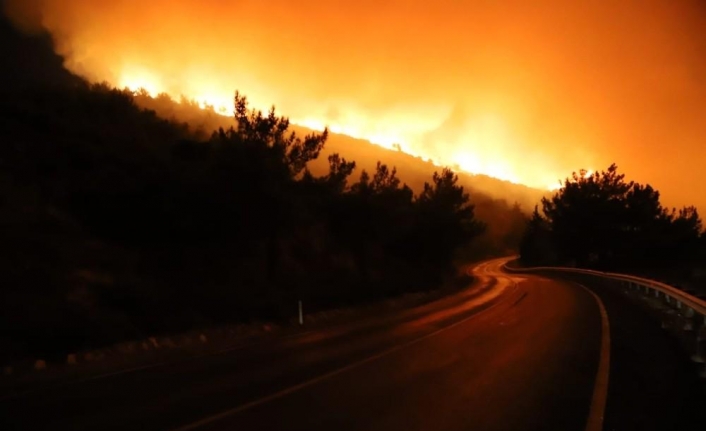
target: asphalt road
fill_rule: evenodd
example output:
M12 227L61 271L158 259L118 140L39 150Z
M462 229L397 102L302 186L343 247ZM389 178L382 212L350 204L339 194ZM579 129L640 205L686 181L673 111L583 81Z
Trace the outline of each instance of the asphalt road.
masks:
M675 343L643 312L601 286L585 288L572 281L560 281L536 275L510 275L500 272L501 259L473 267L478 281L471 287L452 296L409 310L399 311L327 329L287 336L198 358L29 393L2 401L2 429L43 430L368 430L554 430L705 429L700 415L705 406L702 387Z

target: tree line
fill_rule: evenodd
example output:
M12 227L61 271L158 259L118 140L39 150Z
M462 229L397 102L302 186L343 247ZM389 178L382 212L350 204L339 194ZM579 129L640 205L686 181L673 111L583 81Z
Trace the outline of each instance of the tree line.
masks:
M641 273L646 271L654 273L675 268L690 268L701 263L706 255L706 240L701 219L696 208L692 206L669 209L660 204L660 193L649 185L627 180L614 163L607 170L590 174L584 171L575 173L564 181L562 186L553 196L542 199L541 210L536 206L520 246L522 260L530 264L565 264L598 269Z

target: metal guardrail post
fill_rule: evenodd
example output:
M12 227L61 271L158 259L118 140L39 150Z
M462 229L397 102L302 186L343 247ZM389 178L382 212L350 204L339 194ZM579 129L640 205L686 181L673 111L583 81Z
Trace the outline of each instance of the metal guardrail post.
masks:
M706 378L706 315L698 316L701 318L696 320L697 323L696 332L695 353L691 358L693 362L701 364L700 377Z
M681 328L685 331L692 331L694 328L694 310L690 308L686 307L686 309L684 313L683 314L684 319L685 317L685 322L683 328Z

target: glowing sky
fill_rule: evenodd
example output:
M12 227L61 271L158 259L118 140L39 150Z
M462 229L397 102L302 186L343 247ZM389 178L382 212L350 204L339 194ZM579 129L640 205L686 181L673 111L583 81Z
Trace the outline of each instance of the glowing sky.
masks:
M229 106L235 88L247 94L255 106L265 108L272 104L300 124L313 126L330 125L332 129L389 146L397 141L405 151L468 170L543 188L581 168L603 168L615 161L630 178L650 183L660 190L668 205L696 204L706 209L706 50L706 8L701 1L627 0L617 1L411 1L389 0L328 1L122 0L18 0L7 3L10 14L27 27L43 27L51 31L68 68L90 79L195 98Z

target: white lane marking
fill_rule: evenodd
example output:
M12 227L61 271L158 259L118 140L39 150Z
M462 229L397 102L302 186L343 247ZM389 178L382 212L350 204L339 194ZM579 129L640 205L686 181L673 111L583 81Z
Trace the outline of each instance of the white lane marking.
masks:
M316 377L309 380L255 400L180 427L170 431L191 431L233 415L238 413L283 397L290 394L318 383L386 356L397 351L404 349L459 325L475 317L496 307L505 301L498 301L487 308L481 310L461 320L405 343L394 346L377 354ZM516 291L516 285L512 292Z
M599 363L595 381L588 419L585 430L588 431L603 431L603 425L609 380L610 358L610 329L608 317L604 305L599 297L592 291L582 284L576 283L592 295L598 304L600 311L602 324L601 327L601 345Z

